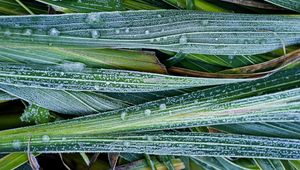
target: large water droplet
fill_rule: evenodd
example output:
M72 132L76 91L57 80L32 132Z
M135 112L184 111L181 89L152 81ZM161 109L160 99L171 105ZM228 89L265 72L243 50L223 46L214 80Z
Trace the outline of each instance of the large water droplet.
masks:
M146 109L144 112L144 113L146 116L150 116L151 112L151 110L150 109Z
M129 147L130 146L130 142L128 141L124 141L123 144L124 146Z
M187 37L184 35L182 35L179 40L180 45L181 44L183 44L187 43Z
M50 142L50 137L47 135L43 135L42 137L42 141L45 142Z
M12 33L8 30L7 29L4 33L4 36L10 36Z
M21 145L21 142L18 140L14 140L12 144L12 147L15 149L20 149Z
M200 23L202 23L202 25L206 26L207 24L208 26L209 22L210 21L204 20Z
M100 37L100 35L99 31L95 30L92 30L91 33L92 38L96 39Z
M162 110L166 109L166 104L160 104L159 109Z
M149 30L146 30L145 33L147 35L150 33Z
M97 91L101 88L97 85L93 87L95 88L94 89Z
M27 29L24 31L24 35L28 36L32 35L32 30L31 29Z
M125 33L129 33L130 32L129 28L126 28L125 31Z
M52 36L59 36L60 35L60 31L59 31L55 28L51 28L49 31L49 35Z
M126 112L122 112L121 115L121 119L124 120L125 120L126 115L127 113Z
M116 34L119 34L121 32L119 31L121 30L117 29L115 30Z

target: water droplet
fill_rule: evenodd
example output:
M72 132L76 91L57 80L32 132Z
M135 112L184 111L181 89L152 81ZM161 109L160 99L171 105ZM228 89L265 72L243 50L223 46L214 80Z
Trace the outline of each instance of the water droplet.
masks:
M125 120L125 117L127 113L126 112L122 112L121 115L121 119L124 120Z
M115 30L116 34L119 34L121 32L119 31L121 30L117 29Z
M129 147L130 146L130 142L128 141L124 141L123 144L124 146Z
M24 35L28 36L32 35L32 30L30 29L26 29L24 33Z
M150 33L149 30L146 30L145 33L146 35Z
M205 26L209 24L209 21L205 20L204 20L201 22L203 26L204 24Z
M180 45L181 44L183 44L187 43L187 37L184 35L182 35L179 40Z
M125 31L127 33L129 33L129 28L126 28Z
M246 39L245 41L244 39L244 44L251 44L251 41Z
M97 85L93 87L95 88L94 89L97 91L101 88Z
M59 31L55 28L51 28L49 31L49 35L52 36L59 36L60 35L60 31Z
M43 135L42 137L42 141L45 142L49 142L50 141L50 137L47 135Z
M147 140L149 141L153 141L153 136L147 136Z
M234 55L230 55L229 54L228 59L232 60L236 57Z
M159 17L157 18L161 18L162 17L161 14L156 15Z
M21 142L18 140L14 140L12 144L12 147L15 149L20 149L21 145Z
M150 109L146 109L144 112L144 113L146 116L150 116L151 112L151 110Z
M160 104L159 109L162 110L166 109L166 104Z
M214 39L217 41L220 39L216 38Z
M57 67L63 70L69 72L67 71L76 72L80 72L84 70L85 68L85 64L76 62L74 63L66 63L58 65Z
M12 33L8 30L7 29L4 33L4 36L10 36Z
M91 33L92 38L94 38L95 39L100 37L100 35L99 31L95 30L92 30Z

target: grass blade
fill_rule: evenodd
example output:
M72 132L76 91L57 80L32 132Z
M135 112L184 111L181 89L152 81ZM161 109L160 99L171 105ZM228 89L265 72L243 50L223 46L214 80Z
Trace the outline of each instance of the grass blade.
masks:
M63 64L58 66L36 65L12 64L2 63L0 67L0 83L3 84L12 85L20 87L29 87L49 89L60 90L83 91L119 92L147 92L156 91L173 90L194 87L207 86L231 83L253 80L251 79L220 79L200 78L196 78L173 76L164 75L123 70L103 69L99 69L85 68L85 65L78 63Z
M300 159L300 140L263 137L240 135L200 133L194 133L172 132L168 133L162 132L157 133L147 133L137 134L133 133L129 134L119 134L85 135L78 135L74 136L70 135L54 135L48 136L45 132L45 136L41 136L33 134L31 141L30 150L47 153L58 152L77 152L81 151L88 152L118 152L143 153L161 155L177 155L200 156L212 156L251 157L260 158L283 159L288 159L292 160L296 159ZM15 137L16 141L18 141L18 147L12 147L12 141L8 141L7 137L0 141L0 152L26 151L27 149L26 140L28 140L28 136L22 136L21 140Z
M282 7L288 9L293 10L299 12L300 12L300 1L296 0L264 0L271 3Z
M249 55L268 52L285 46L299 43L300 31L300 20L299 16L283 16L232 14L208 13L192 11L166 10L144 11L115 12L80 14L52 15L27 16L17 17L0 17L0 25L2 28L0 32L0 46L6 46L10 47L14 46L21 47L20 43L28 47L54 46L65 47L88 48L102 47L119 48L144 48L164 50L187 53L195 53L225 55Z

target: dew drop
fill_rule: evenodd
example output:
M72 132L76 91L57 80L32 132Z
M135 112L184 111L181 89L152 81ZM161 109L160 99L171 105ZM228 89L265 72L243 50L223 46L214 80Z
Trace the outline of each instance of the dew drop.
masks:
M129 147L130 146L130 142L128 141L124 141L123 144L124 146Z
M232 60L236 57L234 55L230 55L229 54L228 59Z
M52 36L59 36L60 35L60 31L59 31L55 28L51 28L49 31L49 35Z
M153 136L147 136L147 140L149 141L153 141Z
M121 115L121 119L124 120L125 120L125 117L127 113L126 112L122 112Z
M158 14L157 17L160 18L162 17L161 14Z
M162 110L166 109L166 104L160 104L159 109Z
M146 116L150 116L151 112L151 110L150 109L146 109L144 112L144 113Z
M121 32L119 31L121 30L117 29L115 30L116 34L119 34Z
M12 144L12 147L15 149L20 149L21 145L21 142L18 140L14 140Z
M100 35L99 31L95 30L92 30L91 33L92 38L94 38L95 39L100 37Z
M204 20L200 23L202 23L202 25L208 25L209 22L206 20Z
M179 40L180 45L181 44L183 44L187 43L187 37L184 35L182 35Z
M49 142L50 141L50 137L47 135L43 135L42 137L42 141L45 142Z
M32 35L32 30L30 29L26 29L24 33L24 35L28 36Z
M4 36L10 36L12 33L8 30L7 29L4 33Z
M145 33L147 35L150 33L149 30L146 30Z
M95 88L94 89L97 91L101 88L97 85L93 87Z
M130 32L128 27L127 29L126 27L125 32L125 33L129 33Z

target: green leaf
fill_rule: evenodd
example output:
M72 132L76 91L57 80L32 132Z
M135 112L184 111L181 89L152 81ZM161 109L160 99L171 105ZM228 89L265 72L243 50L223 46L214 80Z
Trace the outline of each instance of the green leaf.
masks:
M159 62L154 53L149 52L135 51L125 50L103 49L92 49L86 50L71 49L53 48L31 49L9 48L0 48L0 61L3 62L26 63L30 64L34 63L43 64L59 64L69 62L80 62L90 67L101 68L107 68L122 69L142 71L149 72L162 73L166 73L164 66Z
M215 128L219 130L231 133L240 134L256 135L263 136L277 137L286 138L291 138L300 139L300 132L299 130L300 126L298 122L293 122L275 123L265 123L261 122L263 123L253 123L237 124L221 125L213 126L213 128Z
M31 104L25 109L21 117L20 117L22 121L27 122L34 122L36 124L46 123L51 121L51 116L49 110L48 110L44 108L39 107L33 104Z
M83 91L119 92L146 92L170 90L182 89L186 88L215 85L247 81L254 80L252 79L223 79L201 78L197 78L173 76L164 75L123 70L103 69L97 69L87 68L81 63L68 63L57 66L47 65L31 65L2 63L0 67L0 83L3 84L12 85L20 87L29 87L49 89L60 90Z
M0 164L1 170L12 170L16 169L25 163L28 162L28 158L26 153L11 153L5 156L0 159Z
M209 54L220 55L249 55L268 52L286 46L299 43L300 31L300 21L299 16L283 16L232 14L208 13L193 11L164 10L154 11L139 11L98 13L82 14L48 15L13 17L0 17L0 46L5 47L16 47L39 48L42 46L48 46L82 48L102 48L106 47L115 48L143 48L174 51L176 52Z
M92 92L80 92L56 90L41 89L35 88L31 88L17 87L6 85L0 85L0 88L5 91L24 100L42 107L55 111L59 113L77 115L84 115L96 113L111 110L117 109L129 106L129 104L122 101L117 98L110 97L104 94Z
M281 161L279 160L258 159L254 159L256 163L260 168L260 169L273 170L285 170L285 168Z
M221 134L211 133L194 133L172 132L168 133L162 132L156 133L141 133L121 134L81 135L80 134L74 135L64 134L66 135L46 135L40 135L32 134L30 149L31 151L35 151L48 153L55 152L76 152L80 151L91 152L118 152L143 153L161 155L173 155L216 156L221 156L265 158L288 159L292 160L296 159L300 159L300 144L299 140L275 138L240 135ZM19 140L14 134L15 138L11 136L9 137L16 140L14 142L9 140L7 135L0 142L0 152L26 151L28 137L24 136Z
M173 97L169 97L159 100L118 110L93 115L79 118L61 121L53 123L0 132L1 139L13 137L7 134L13 133L19 136L26 136L33 131L35 135L42 135L46 134L50 136L53 134L57 135L72 134L92 134L120 132L135 131L147 131L204 126L210 125L259 122L300 122L299 109L300 88L293 88L299 85L299 80L300 69L295 70L290 70L278 73L268 78L251 82L233 84L206 89ZM255 96L259 93L266 93L268 94ZM283 90L288 88L292 88L289 90ZM281 92L273 92L279 90Z
M300 1L296 0L264 0L271 3L282 7L288 9L295 11L300 12Z

